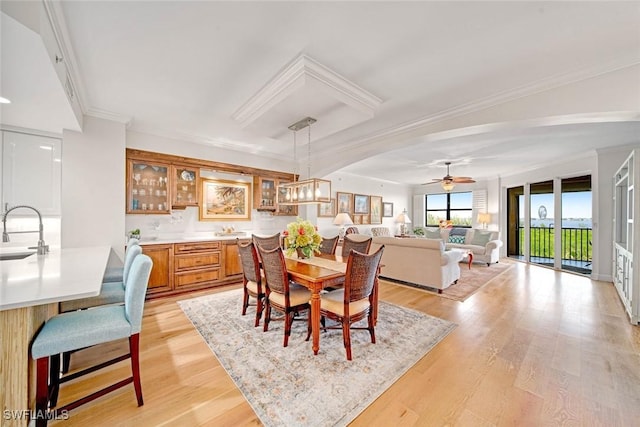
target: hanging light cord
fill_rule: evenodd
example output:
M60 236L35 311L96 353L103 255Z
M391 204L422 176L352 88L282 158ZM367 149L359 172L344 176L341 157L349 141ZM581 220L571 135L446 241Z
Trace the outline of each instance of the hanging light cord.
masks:
M311 177L310 171L311 167L311 123L309 120L308 127L308 153L307 172L308 170L307 178L310 179Z

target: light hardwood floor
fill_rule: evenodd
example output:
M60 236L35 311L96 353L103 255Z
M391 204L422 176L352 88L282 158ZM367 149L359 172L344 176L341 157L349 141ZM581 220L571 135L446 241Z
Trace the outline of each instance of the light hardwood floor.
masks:
M459 326L352 422L352 426L565 426L639 426L640 414L640 327L630 324L612 284L521 263L514 263L512 268L492 281L463 304L400 285L382 285L380 299L453 321ZM147 302L141 337L142 377L145 406L137 408L132 386L127 387L71 412L69 420L50 423L55 426L241 426L261 424L247 402L177 305L177 300L204 294L200 293ZM116 345L76 352L71 363L77 367L100 354L119 351ZM128 374L130 365L124 362L104 373L93 374L98 383ZM86 390L84 385L68 384L61 391L61 403Z

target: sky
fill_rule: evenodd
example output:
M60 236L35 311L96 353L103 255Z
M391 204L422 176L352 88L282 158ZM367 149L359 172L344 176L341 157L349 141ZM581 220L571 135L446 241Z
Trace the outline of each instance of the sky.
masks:
M562 193L562 218L592 218L592 192L572 192L572 193ZM539 213L540 206L545 206L547 213L547 218L553 218L554 207L553 198L553 194L535 194L531 196L531 219L539 219ZM520 216L524 218L524 207L521 203L520 210Z

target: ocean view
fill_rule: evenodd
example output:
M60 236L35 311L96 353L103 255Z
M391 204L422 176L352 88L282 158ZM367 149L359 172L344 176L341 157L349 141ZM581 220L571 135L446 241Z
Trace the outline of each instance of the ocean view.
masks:
M592 229L592 218L563 218L561 223L563 228L581 228ZM531 227L545 227L549 228L554 226L554 218L547 218L545 219L531 219ZM523 221L520 221L520 227L524 227Z

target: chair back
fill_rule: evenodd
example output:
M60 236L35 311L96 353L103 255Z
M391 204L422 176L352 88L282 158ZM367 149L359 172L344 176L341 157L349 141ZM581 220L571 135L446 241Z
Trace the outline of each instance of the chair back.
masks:
M260 291L261 283L260 264L257 253L255 244L251 241L245 244L241 243L238 239L238 248L245 281L252 281L258 284L258 288Z
M267 250L261 246L257 246L262 260L262 267L265 275L267 292L275 292L288 295L289 291L289 284L288 273L286 267L285 259L281 248L276 248L269 250Z
M347 306L351 302L360 300L370 297L373 291L379 265L384 249L383 244L376 252L370 255L356 251L351 251L348 258L347 263L344 287L344 302Z
M351 250L354 250L366 254L368 253L372 241L372 237L363 235L352 236L348 235L349 236L345 236L342 247L342 251L341 255L344 257L348 257Z
M331 254L331 255L335 254L339 238L338 234L334 237L330 238L322 238L322 241L319 248L321 253L326 254Z
M142 248L139 244L135 244L131 246L128 246L125 252L125 256L123 272L123 281L125 287L127 282L127 281L133 261L138 255L142 254ZM131 239L134 240L138 241L135 239Z
M131 334L139 333L141 329L141 325L145 299L149 279L153 263L150 257L141 253L133 260L127 280L125 283L125 315L131 326Z
M276 235L266 237L262 237L252 234L252 240L256 247L260 246L265 249L270 250L276 248L281 248L281 242L280 233L274 234Z

